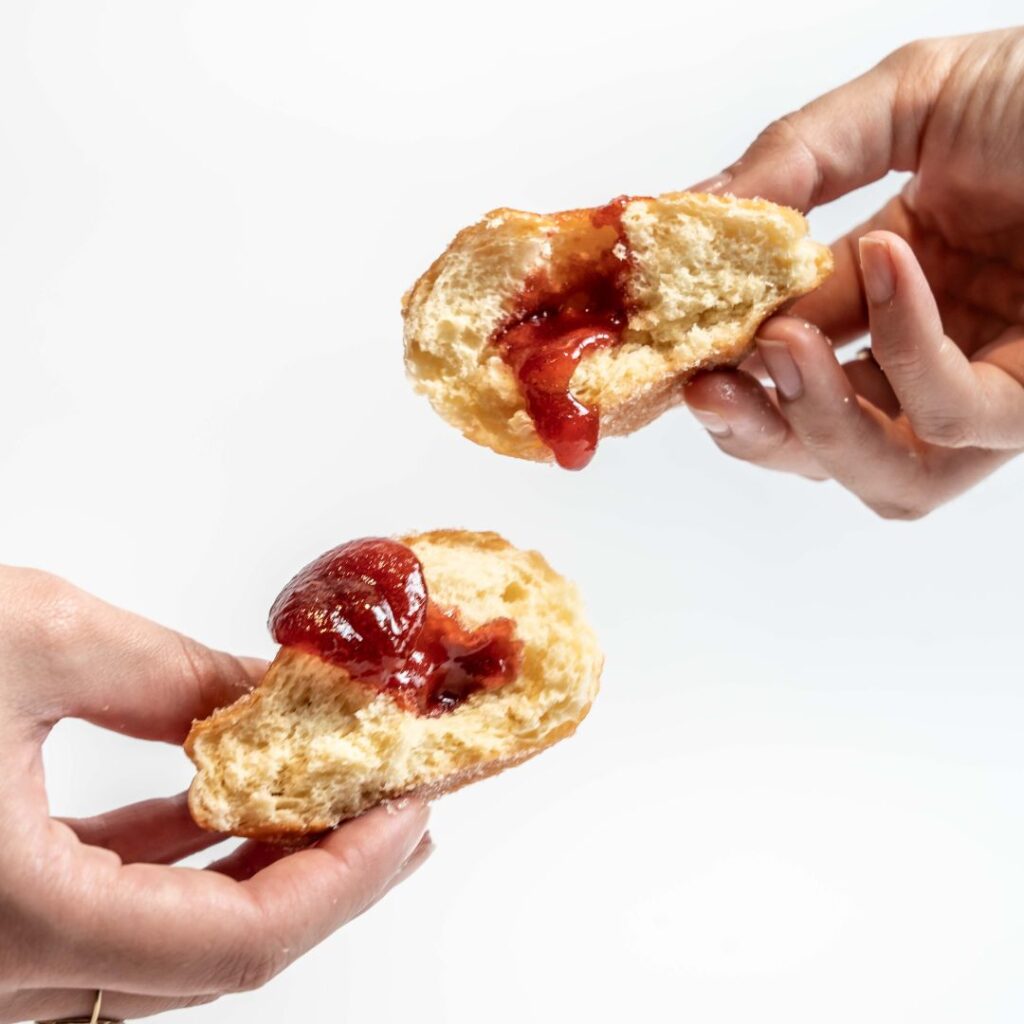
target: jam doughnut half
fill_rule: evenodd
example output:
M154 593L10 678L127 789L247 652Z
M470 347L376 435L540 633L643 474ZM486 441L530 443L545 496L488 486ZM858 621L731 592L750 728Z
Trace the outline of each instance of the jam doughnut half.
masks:
M323 831L382 802L411 794L434 797L520 762L574 732L596 695L603 660L574 586L555 573L538 553L518 550L493 532L438 531L396 539L366 538L338 546L308 565L284 588L270 611L270 630L282 647L263 680L252 692L193 726L184 747L198 769L188 797L192 816L204 828L270 841L288 842Z
M603 206L544 215L500 208L461 232L403 298L406 367L415 387L426 395L437 412L475 442L507 455L581 469L593 456L600 436L630 434L682 399L681 383L699 369L737 364L749 353L756 327L783 304L816 288L832 270L831 250L807 238L807 223L798 212L763 201L685 192L651 198L622 196Z

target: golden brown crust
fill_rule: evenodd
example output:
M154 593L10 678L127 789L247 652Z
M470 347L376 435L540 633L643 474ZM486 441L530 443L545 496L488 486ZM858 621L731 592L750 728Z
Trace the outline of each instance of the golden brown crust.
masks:
M356 813L363 813L380 804L397 803L406 799L434 800L523 763L559 741L570 737L589 712L588 704L576 720L551 733L543 744L532 746L525 745L504 757L455 771L428 784L401 790L389 790ZM308 818L300 828L288 829L250 823L243 828L232 830L233 835L275 845L298 846L315 840L317 836L338 826L339 820ZM212 730L227 731L259 702L258 688L234 704L215 713L217 720L214 725L213 718L195 722L185 745L185 752L192 757L196 740ZM194 785L188 795L190 813L194 821L204 829L216 831L217 827L204 804L197 797ZM334 685L362 690L362 686L340 676Z
M478 551L505 552L511 547L508 541L498 533L491 531L472 531L456 528L448 528L403 535L399 539L407 545L422 542L470 546ZM536 552L528 551L523 553L538 559L546 571L551 571L546 561Z
M627 285L636 310L631 312L625 344L618 350L586 356L573 378L573 389L586 403L601 409L601 437L630 434L682 400L682 384L698 370L739 364L750 353L758 323L807 291L814 290L832 271L831 252L806 238L807 225L801 213L761 200L676 192L654 198L631 198L624 222L633 255ZM495 331L507 321L527 276L541 267L550 280L563 260L602 244L609 249L617 237L612 227L594 228L591 207L544 215L500 207L457 234L448 247L404 296L406 366L415 386L428 397L435 409L470 439L503 454L536 461L551 461L552 453L534 431L514 374L491 344ZM626 220L637 213L668 225L680 212L727 235L739 219L762 224L749 233L759 239L767 283L753 310L744 311L741 288L737 290L737 314L730 325L715 319L709 332L698 319L666 318L666 310L681 306L671 284L666 294L655 295L641 287L640 263L657 264L666 232L634 232ZM700 257L700 232L694 233L691 256ZM698 294L714 293L714 284L700 283ZM665 282L666 276L655 269L647 277Z
M479 692L453 712L428 720L403 709L387 696L350 678L345 669L291 648L282 648L258 688L193 726L184 748L199 770L188 795L191 814L202 827L275 843L293 844L383 802L412 797L431 799L520 763L573 733L588 712L597 687L601 659L591 632L582 618L574 588L555 573L539 553L516 549L496 533L443 530L401 537L421 558L432 596L470 624L507 614L505 600L520 601L516 627L525 646L521 675L500 690ZM308 795L332 771L347 795L341 803ZM314 749L335 734L341 743L360 738L337 763ZM401 768L410 755L409 742L424 746L427 768ZM273 804L274 795L291 802L284 814ZM256 795L241 779L247 771L260 791Z

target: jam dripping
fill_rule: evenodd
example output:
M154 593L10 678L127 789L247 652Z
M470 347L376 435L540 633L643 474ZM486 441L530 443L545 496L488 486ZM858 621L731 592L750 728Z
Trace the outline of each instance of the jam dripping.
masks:
M522 659L522 643L515 639L515 623L509 618L496 618L475 629L463 628L456 613L442 611L430 598L419 559L408 546L386 538L366 538L336 547L305 567L283 590L271 608L269 626L276 642L303 650L345 669L355 679L386 693L405 709L420 715L435 716L455 709L476 691L498 688L517 677Z
M561 280L554 284L544 271L531 275L517 301L516 317L497 332L492 341L517 377L526 408L542 441L550 448L560 467L580 470L590 462L597 448L600 425L600 409L585 404L569 389L573 373L585 354L620 344L629 313L624 280L628 264L628 247L620 218L631 197L623 196L589 212L594 228L613 227L618 241L596 255L581 255L559 270Z

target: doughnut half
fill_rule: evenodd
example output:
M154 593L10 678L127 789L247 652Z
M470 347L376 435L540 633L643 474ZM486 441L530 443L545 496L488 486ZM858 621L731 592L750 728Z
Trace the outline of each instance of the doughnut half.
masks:
M519 550L494 533L439 531L400 538L419 558L432 601L456 612L468 628L501 617L512 618L524 652L518 677L497 689L476 692L453 710L430 718L406 710L388 695L350 678L345 669L297 649L283 646L261 683L251 693L193 725L184 748L198 769L188 796L192 816L204 828L268 841L289 842L327 829L382 802L410 795L432 798L522 762L575 731L596 697L603 660L575 587L555 572L537 552Z
M787 302L816 288L832 270L831 250L807 238L807 223L799 212L761 200L682 192L651 198L620 198L617 226L595 215L605 208L574 210L548 215L499 208L460 233L403 298L405 364L416 389L425 394L437 412L470 439L505 455L548 462L553 454L537 433L514 373L493 342L500 333L532 310L523 307L523 294L539 273L555 282L580 262L602 260L611 253L620 261L628 322L619 344L583 355L571 377L571 392L582 404L600 410L600 436L630 434L681 400L681 383L700 368L737 365L750 351L755 330L766 317Z

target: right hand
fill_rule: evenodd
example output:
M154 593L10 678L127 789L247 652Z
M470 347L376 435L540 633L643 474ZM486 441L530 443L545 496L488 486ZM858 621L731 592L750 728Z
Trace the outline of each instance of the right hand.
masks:
M1024 28L971 36L915 42L896 51L864 75L770 125L734 165L697 189L760 197L807 211L884 176L891 169L914 172L903 192L834 246L836 273L820 289L761 326L757 340L761 362L777 386L769 391L743 370L722 370L696 376L686 387L686 401L724 452L762 466L818 479L833 478L885 518L917 518L975 483L1024 449ZM840 365L832 349L863 334L870 329L872 357Z

